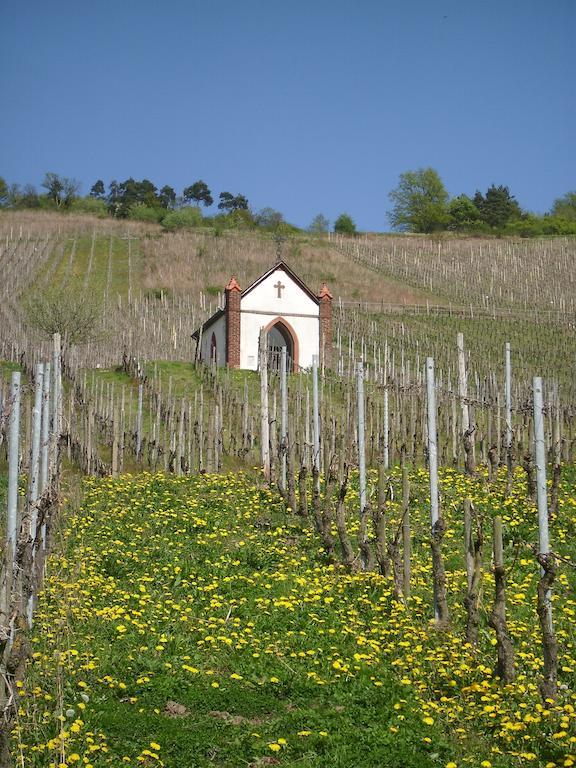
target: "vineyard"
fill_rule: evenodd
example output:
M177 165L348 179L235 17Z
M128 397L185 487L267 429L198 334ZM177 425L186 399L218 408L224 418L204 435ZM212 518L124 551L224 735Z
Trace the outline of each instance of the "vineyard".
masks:
M296 235L284 241L252 233L162 232L152 225L71 216L5 213L0 218L0 395L1 411L0 500L18 515L0 523L4 541L1 625L4 727L1 760L19 766L191 765L206 766L569 766L576 763L575 486L576 241L567 237L537 241L379 236L349 238ZM245 286L281 257L314 289L326 280L335 298L333 364L299 372L229 370L197 362L192 332L220 306L231 273ZM46 318L57 306L62 327L50 329ZM84 320L83 337L72 331Z

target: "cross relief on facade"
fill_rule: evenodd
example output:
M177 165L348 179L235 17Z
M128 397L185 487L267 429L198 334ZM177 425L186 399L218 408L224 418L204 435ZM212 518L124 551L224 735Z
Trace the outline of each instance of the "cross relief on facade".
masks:
M281 282L279 279L278 281L273 287L278 290L277 291L277 298L282 298L282 290L286 288L285 287Z

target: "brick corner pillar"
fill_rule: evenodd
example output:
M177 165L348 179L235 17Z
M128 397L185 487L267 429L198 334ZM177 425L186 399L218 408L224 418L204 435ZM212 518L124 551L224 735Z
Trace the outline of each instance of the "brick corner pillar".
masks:
M240 362L241 302L241 289L235 277L233 275L225 289L225 307L226 329L226 362L229 367L234 368L240 368Z
M322 364L330 369L332 362L332 295L324 281L318 295L319 303L320 341L320 357Z

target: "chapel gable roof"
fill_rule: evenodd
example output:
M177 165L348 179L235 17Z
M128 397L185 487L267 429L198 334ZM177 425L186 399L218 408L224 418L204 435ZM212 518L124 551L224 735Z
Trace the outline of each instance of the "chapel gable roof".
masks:
M317 304L320 304L317 295L309 289L307 285L303 282L285 262L280 261L256 279L252 284L242 291L242 298L247 295L269 276L278 270L284 271L298 286L309 298Z
M249 286L241 292L241 298L245 297L270 275L279 270L284 271L297 285L315 304L319 305L319 299L285 262L279 260L277 263L260 276ZM217 320L225 314L225 310L221 307L209 318L192 334L192 338L199 340L200 330L203 333ZM237 284L234 277L234 282Z
M216 320L225 315L225 311L223 308L219 308L212 316L202 323L200 327L191 334L191 338L198 340L200 336L200 331L202 331L202 335Z

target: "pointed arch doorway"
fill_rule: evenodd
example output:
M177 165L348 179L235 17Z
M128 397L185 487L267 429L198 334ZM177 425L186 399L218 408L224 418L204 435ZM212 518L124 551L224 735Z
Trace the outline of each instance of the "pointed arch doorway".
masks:
M287 367L287 372L294 372L298 364L298 342L296 334L286 320L279 318L271 322L267 328L268 365L271 370L279 373L281 361L282 347L286 347Z

